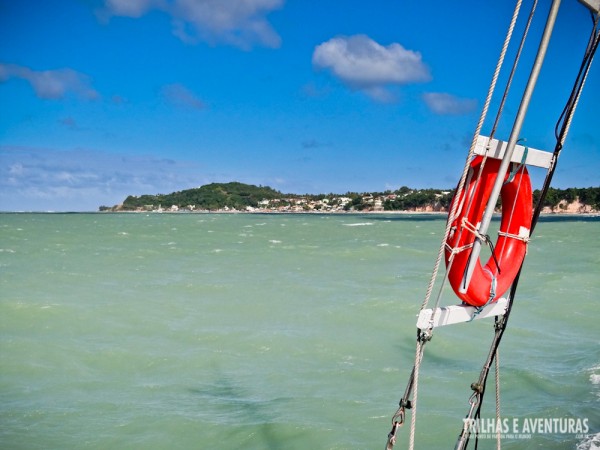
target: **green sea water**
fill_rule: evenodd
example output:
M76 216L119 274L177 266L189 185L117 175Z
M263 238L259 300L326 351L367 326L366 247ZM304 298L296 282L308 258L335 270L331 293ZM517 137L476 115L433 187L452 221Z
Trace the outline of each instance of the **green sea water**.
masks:
M405 388L414 359L416 317L427 286L445 226L445 218L438 216L372 215L133 214L0 214L0 449L384 449L392 415ZM585 420L587 433L538 432L505 439L504 449L566 449L591 450L600 448L600 217L543 218L530 244L511 319L500 349L501 415L522 425L527 419L550 418ZM438 329L427 347L419 381L416 449L453 449L469 404L470 384L477 379L494 331L492 319ZM495 418L493 383L486 397L482 416ZM396 448L407 448L408 424L400 429ZM478 449L495 448L495 439L480 439ZM444 304L456 303L449 292L444 294Z

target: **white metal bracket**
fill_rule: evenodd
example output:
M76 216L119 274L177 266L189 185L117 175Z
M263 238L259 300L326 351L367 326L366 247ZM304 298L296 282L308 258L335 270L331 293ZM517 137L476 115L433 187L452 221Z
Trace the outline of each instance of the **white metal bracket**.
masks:
M474 320L495 316L505 315L509 301L505 298L501 298L496 301L486 306L478 312L479 308L468 305L455 305L431 309L423 309L418 316L417 323L417 328L424 331L429 329L447 325L467 322Z
M507 142L501 141L494 139L490 139L486 136L478 136L474 153L478 155L484 155L496 159L502 159L507 147ZM524 164L548 169L552 165L553 154L545 151L533 149L528 147ZM510 161L521 164L525 150L525 146L520 145L516 145Z

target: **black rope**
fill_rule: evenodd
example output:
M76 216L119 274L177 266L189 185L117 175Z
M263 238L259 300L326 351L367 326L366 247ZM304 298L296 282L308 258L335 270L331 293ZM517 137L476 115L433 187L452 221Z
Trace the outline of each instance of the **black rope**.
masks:
M592 61L600 40L600 30L597 29L599 18L592 15L593 27L583 59L569 98L555 126L555 132L556 144L553 153L553 163L547 174L534 211L532 222L531 233L533 233L543 207L545 198L550 187L553 176L557 166L558 158L562 150L562 143L568 131L567 127L568 123L567 118L573 115L577 100L583 88L583 82L590 69Z
M501 269L496 256L495 252L495 248L492 240L490 236L488 235L484 235L486 243L487 243L490 248L491 254L492 257L495 263L498 273L499 274L501 274Z

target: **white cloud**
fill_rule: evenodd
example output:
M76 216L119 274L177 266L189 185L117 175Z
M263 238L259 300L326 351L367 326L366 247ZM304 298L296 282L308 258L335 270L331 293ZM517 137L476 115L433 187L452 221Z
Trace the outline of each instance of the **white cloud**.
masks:
M100 18L107 19L111 16L124 16L137 18L152 10L160 10L168 14L172 18L173 33L185 42L194 43L200 40L206 41L212 44L224 43L245 49L249 49L256 44L275 48L280 46L282 40L265 17L270 12L283 6L283 0L105 0L105 8L98 13Z
M393 43L387 46L383 46L365 35L335 37L317 46L313 53L312 62L315 67L329 70L343 82L352 88L363 91L377 100L386 101L390 100L391 93L387 90L387 86L396 84L403 84L428 81L430 77L429 70L422 60L420 53L405 49L401 44Z
M18 78L23 79L29 82L38 97L45 99L60 99L66 96L67 94L72 93L82 98L92 100L98 98L99 94L94 90L87 76L68 68L56 70L35 71L27 67L13 64L0 64L0 82L7 81L12 78Z
M167 101L177 106L195 109L203 109L205 105L194 93L184 86L180 84L171 84L163 87L162 94Z
M458 115L470 113L477 108L477 100L460 98L446 93L423 93L423 98L430 110L437 114L446 115Z
M111 15L132 17L136 18L141 16L153 8L160 6L162 2L154 0L105 0L105 5L107 10Z

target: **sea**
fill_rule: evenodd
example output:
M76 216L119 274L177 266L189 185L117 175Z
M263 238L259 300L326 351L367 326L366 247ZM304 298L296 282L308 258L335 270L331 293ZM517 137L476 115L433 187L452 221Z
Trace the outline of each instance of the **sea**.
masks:
M445 229L444 215L328 214L93 213L63 214L0 213L0 449L237 449L254 450L384 449L392 420L414 364L417 315L423 301ZM587 450L600 449L600 216L543 216L531 240L509 323L498 353L502 449L562 449ZM464 425L474 381L478 379L494 333L493 318L438 328L426 348L419 376L415 434L416 449L452 449ZM488 423L496 418L494 372L492 368L481 414ZM496 449L496 435L486 424L477 442L477 449ZM411 411L399 429L395 449L407 448ZM438 280L434 291L445 305L457 304L457 298ZM473 435L468 448L476 448Z

